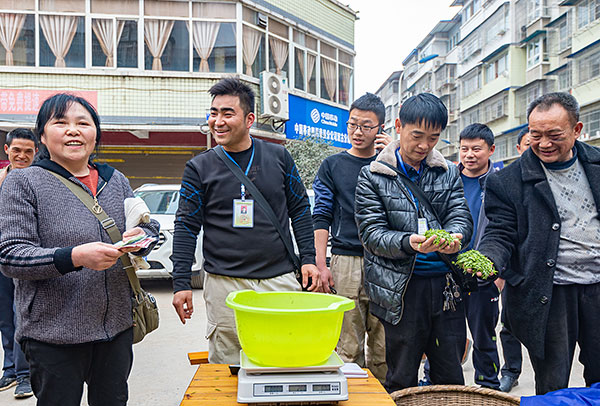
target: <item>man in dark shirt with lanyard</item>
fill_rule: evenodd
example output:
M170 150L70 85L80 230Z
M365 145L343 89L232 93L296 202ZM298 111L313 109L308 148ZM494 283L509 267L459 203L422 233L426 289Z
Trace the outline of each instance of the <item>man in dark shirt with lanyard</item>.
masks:
M233 311L225 306L225 298L232 291L246 289L261 291L285 291L300 290L301 286L295 278L294 265L277 230L253 197L218 156L213 148L188 161L183 175L179 207L176 216L172 258L174 266L173 274L174 294L173 304L182 322L190 318L193 312L191 284L191 269L198 232L203 229L203 250L206 275L204 290L208 325L206 336L209 341L209 363L237 364L240 347L236 331ZM212 135L228 157L245 173L261 192L273 210L283 229L287 239L291 239L288 223L291 219L301 259L302 285L312 291L321 291L321 278L315 264L314 240L309 201L292 157L282 146L251 138L249 131L254 121L254 95L251 89L237 79L225 78L208 90L213 97L208 122Z
M315 240L317 265L321 273L324 292L329 293L334 286L338 294L354 300L356 308L344 313L341 335L335 350L345 362L353 362L363 367L368 367L377 379L383 382L387 371L385 360L385 340L383 327L377 318L369 312L369 301L363 287L364 274L363 257L363 249L354 218L354 199L358 175L362 167L371 163L376 158L376 150L381 150L391 142L391 137L381 131L385 118L385 107L380 98L373 94L366 93L351 104L347 126L349 140L352 146L349 150L328 157L322 163L313 184L315 195L315 206L313 216L315 227ZM327 267L326 260L327 243L330 233L332 244L331 272ZM367 351L365 351L365 336L367 336Z

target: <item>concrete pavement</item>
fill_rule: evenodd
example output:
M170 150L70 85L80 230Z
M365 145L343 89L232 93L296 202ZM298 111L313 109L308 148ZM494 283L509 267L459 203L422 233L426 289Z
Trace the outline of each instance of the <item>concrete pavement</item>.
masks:
M194 290L194 313L192 318L185 326L181 324L171 304L172 297L170 280L144 281L143 286L155 296L159 306L161 319L159 329L148 336L140 343L134 346L134 364L129 381L130 393L130 405L141 406L178 406L197 367L190 366L187 360L187 352L207 351L208 345L204 337L206 325L206 318L202 290ZM527 396L535 394L532 370L527 351L523 350L524 359L523 372L519 380L519 385L510 393L519 396ZM16 401L13 397L14 388L0 393L0 405L7 406L13 405L26 406L36 405L35 398ZM577 359L578 353L576 351L570 386L584 386L582 375L583 369ZM466 385L473 385L474 370L470 356L464 367ZM82 405L87 405L84 394Z

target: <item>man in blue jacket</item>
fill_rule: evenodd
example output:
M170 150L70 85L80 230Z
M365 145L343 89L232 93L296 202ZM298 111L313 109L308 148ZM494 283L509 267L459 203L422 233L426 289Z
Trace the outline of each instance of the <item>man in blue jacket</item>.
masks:
M354 300L356 307L344 313L341 335L336 350L344 362L353 362L362 367L368 367L377 379L383 382L386 374L384 329L377 318L369 313L369 301L363 287L364 274L363 257L363 249L354 219L354 205L356 185L360 169L374 160L376 156L376 149L382 149L391 141L390 137L381 131L385 118L385 107L380 98L368 92L351 104L347 126L349 139L352 146L349 150L328 157L322 163L313 184L315 195L315 206L313 216L315 232L316 264L320 271L325 292L330 293L330 287L334 286L338 294ZM326 251L331 228L331 272L326 266ZM365 334L367 338L367 353L365 356Z
M488 221L483 206L486 178L495 170L490 159L495 149L493 132L486 125L478 123L474 123L463 129L459 136L460 148L459 152L460 160L459 168L464 187L464 192L474 224L474 232L470 242L463 247L463 251L477 249ZM499 316L499 289L495 282L479 280L477 291L468 293L465 297L465 306L467 319L473 340L473 362L475 370L475 383L487 388L498 389L500 384L498 377L499 359L497 348L495 330Z
M389 392L417 385L417 377L422 355L426 354L430 362L430 376L433 384L464 384L461 362L466 342L466 323L463 303L455 299L454 293L460 295L461 274L452 274L446 255L452 255L460 249L460 240L470 241L473 227L458 168L434 149L447 122L447 109L437 97L431 94L419 94L408 99L401 108L396 124L400 139L389 144L370 165L361 169L356 191L355 216L360 237L365 249L365 289L370 300L370 311L381 320L385 330L387 371L385 387ZM453 240L434 242L435 236L426 239L423 235L428 229L443 229L453 234ZM417 196L419 187L431 205Z
M480 252L490 258L506 282L505 311L507 327L528 349L535 374L536 394L541 394L567 387L576 343L580 348L579 359L584 366L584 376L587 386L600 381L600 337L597 333L600 315L600 150L577 140L584 126L579 120L579 105L572 95L565 93L551 93L534 100L527 111L531 146L517 161L501 171L490 175L486 184L485 210L490 222L487 227L479 248Z

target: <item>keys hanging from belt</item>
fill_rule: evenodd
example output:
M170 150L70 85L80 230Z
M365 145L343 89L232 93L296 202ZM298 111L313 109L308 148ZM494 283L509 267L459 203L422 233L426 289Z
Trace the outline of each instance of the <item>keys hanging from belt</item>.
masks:
M450 273L446 274L446 285L443 292L444 298L443 311L456 311L456 304L463 300L460 296L460 291L459 287L455 282Z

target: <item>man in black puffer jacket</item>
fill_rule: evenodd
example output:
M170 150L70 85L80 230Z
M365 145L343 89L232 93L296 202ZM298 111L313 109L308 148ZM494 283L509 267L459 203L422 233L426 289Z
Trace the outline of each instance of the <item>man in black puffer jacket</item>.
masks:
M438 254L452 255L460 249L460 243L442 241L435 246L433 237L426 239L423 235L427 229L444 229L463 241L470 241L473 225L458 169L434 149L447 122L447 109L438 98L430 94L421 94L408 99L403 105L395 126L401 140L389 144L370 165L362 168L356 191L355 214L361 240L365 249L365 288L370 300L370 310L383 322L386 338L386 360L388 367L385 386L389 392L417 385L418 370L423 353L427 354L431 367L430 375L433 384L464 384L461 362L466 340L466 331L464 307L460 301L455 301L455 312L451 309L444 310L444 289L448 286L453 291L460 291L453 278L449 267ZM407 186L408 182L412 182L423 190L437 214L433 213L429 205L419 200Z

